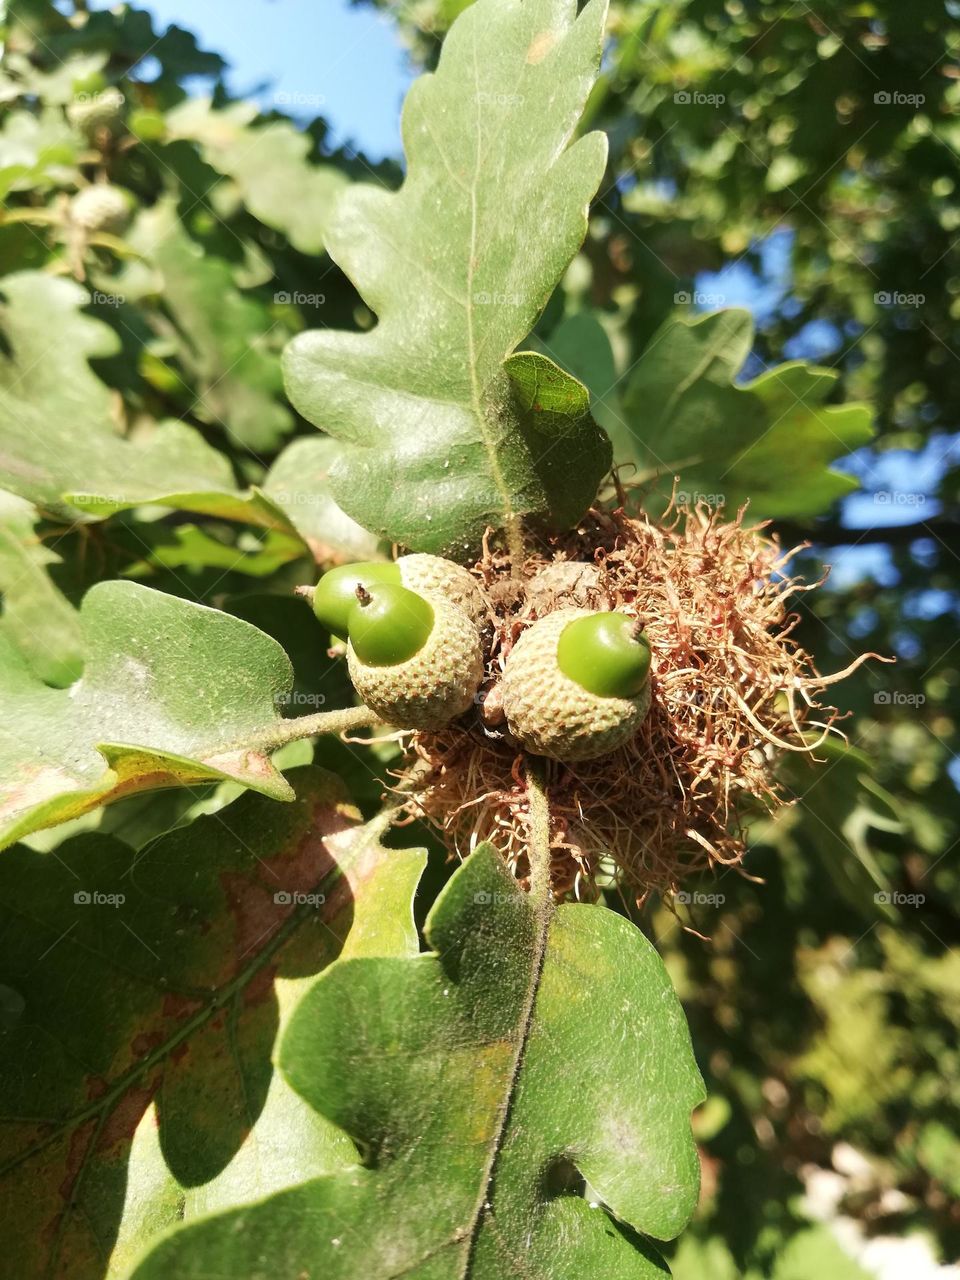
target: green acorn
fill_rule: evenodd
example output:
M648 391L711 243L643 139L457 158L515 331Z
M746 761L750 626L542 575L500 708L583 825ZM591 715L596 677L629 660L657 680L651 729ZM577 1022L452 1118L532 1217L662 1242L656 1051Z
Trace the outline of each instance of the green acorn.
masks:
M100 231L116 234L122 233L129 223L133 209L133 198L127 191L110 184L100 183L83 188L70 201L70 216L73 223L90 233Z
M348 635L348 621L352 610L357 603L357 591L360 586L370 589L375 584L401 585L399 571L395 563L387 561L369 561L336 566L322 576L313 593L312 602L315 615L326 630L341 639L346 639Z
M649 709L651 699L649 681L650 649L635 620L622 613L603 613L574 608L556 610L535 622L520 636L506 660L501 686L503 707L511 733L531 752L568 763L602 756L624 744L633 736Z
M375 582L403 586L430 601L452 604L458 607L479 625L486 612L484 601L472 576L461 566L437 556L422 554L412 554L401 557L396 561L370 561L338 566L323 575L313 595L313 608L318 620L332 633L342 639L347 637L349 616L356 602L356 589L361 583L368 588Z
M400 585L379 581L360 584L348 618L347 661L351 679L363 702L389 723L407 729L437 729L465 712L474 701L483 675L483 658L478 629L470 617L458 606L439 600L430 601Z
M101 129L107 128L114 132L118 130L122 122L122 113L125 101L123 93L113 85L98 92L81 93L68 104L66 112L69 123L90 140L94 139Z

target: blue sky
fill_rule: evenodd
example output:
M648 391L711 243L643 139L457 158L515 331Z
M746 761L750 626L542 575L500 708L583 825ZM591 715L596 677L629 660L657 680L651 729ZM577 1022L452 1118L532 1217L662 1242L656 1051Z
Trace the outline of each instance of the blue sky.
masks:
M292 102L323 100L322 105L302 107L304 117L322 115L334 126L336 142L355 144L374 159L400 155L399 110L412 75L394 24L371 7L350 5L349 0L199 0L149 0L141 6L153 13L158 29L174 23L196 33L202 46L222 54L232 66L228 82L232 91L270 103L274 93L288 94ZM296 106L283 108L296 115ZM266 84L265 92L254 92Z

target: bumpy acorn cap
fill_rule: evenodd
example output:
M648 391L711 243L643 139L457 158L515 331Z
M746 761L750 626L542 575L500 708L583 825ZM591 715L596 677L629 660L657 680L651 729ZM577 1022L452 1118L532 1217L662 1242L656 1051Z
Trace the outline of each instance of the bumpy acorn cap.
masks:
M89 231L122 231L129 222L132 210L131 201L126 192L120 188L109 184L96 184L83 189L74 196L70 204L70 215L73 222Z
M402 585L434 602L438 599L457 606L471 617L476 625L481 625L487 614L485 603L474 578L463 566L441 557L422 553L414 553L400 557L396 562Z
M602 697L592 694L562 672L557 663L557 647L560 635L569 622L592 615L590 610L571 608L556 610L535 622L520 636L506 660L501 686L503 707L511 733L532 753L567 762L586 760L606 754L629 741L648 712L651 699L649 682L632 698Z
M437 729L462 714L473 703L483 675L483 656L477 626L461 608L434 598L430 600L434 613L434 625L422 648L410 658L393 666L374 666L363 663L348 642L347 659L350 677L363 702L387 722L400 728L417 729Z

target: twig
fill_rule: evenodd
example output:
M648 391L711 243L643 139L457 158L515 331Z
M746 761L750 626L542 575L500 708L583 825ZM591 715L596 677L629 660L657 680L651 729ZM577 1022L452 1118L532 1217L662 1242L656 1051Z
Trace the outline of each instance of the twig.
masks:
M359 706L305 716L282 722L240 745L261 750L272 751L290 742L322 734L337 734L350 730L380 725L384 722L367 706Z

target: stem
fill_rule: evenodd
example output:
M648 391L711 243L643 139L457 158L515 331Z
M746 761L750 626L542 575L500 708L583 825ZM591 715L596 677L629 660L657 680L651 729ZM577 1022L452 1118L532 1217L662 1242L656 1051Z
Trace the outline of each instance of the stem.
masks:
M254 739L241 745L251 748L270 751L293 741L322 734L338 734L344 731L380 725L383 721L367 706L359 706L332 711L322 712L289 720L272 727Z
M520 517L512 513L507 520L505 529L507 541L507 548L511 563L511 575L516 578L520 577L523 565L526 559L527 549Z
M532 901L535 924L531 955L530 978L517 1029L508 1092L498 1120L491 1150L487 1161L483 1189L474 1215L465 1262L457 1274L462 1279L475 1273L474 1263L480 1234L486 1224L494 1220L499 1165L518 1092L526 1051L530 1038L537 995L540 987L547 950L550 923L554 908L551 886L549 807L545 784L543 761L528 756L524 762L530 809L530 830L528 842L528 858L530 866L529 896Z
M551 903L551 860L549 808L542 763L528 758L526 764L526 777L530 808L530 831L528 845L528 859L530 867L530 895L542 910Z

